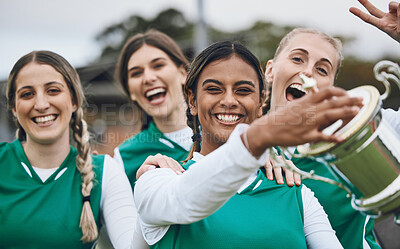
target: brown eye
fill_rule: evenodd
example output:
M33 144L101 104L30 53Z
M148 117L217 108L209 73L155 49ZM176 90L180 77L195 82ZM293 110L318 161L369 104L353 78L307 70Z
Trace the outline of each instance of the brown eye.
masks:
M220 88L214 87L207 87L206 90L208 92L214 94L212 93L217 93L221 92Z
M253 92L254 91L248 88L240 88L235 91L239 94L245 95L249 94Z
M33 92L27 91L29 92L23 92L20 94L20 98L24 99L28 99L32 97L33 96Z
M154 67L155 69L159 69L163 67L164 67L165 64L163 63L158 63L160 64L156 64Z
M130 73L129 76L130 78L134 78L140 76L140 74L143 72L139 71L134 71Z
M61 90L57 88L50 88L47 92L51 95L55 95L61 92Z

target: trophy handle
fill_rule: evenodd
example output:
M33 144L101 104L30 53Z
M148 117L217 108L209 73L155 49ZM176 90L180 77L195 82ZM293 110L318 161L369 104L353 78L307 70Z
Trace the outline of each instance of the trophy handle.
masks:
M390 94L391 90L391 85L389 81L390 80L396 83L400 90L400 69L399 65L393 62L385 60L378 62L374 67L374 74L376 79L384 84L385 88L385 92L379 97L382 101L386 99Z
M270 156L276 162L273 167L279 167L286 168L292 171L298 173L301 177L302 175L302 179L311 179L320 181L335 185L343 189L347 192L347 197L350 198L352 194L352 193L345 185L339 182L326 177L323 177L315 174L313 170L309 172L301 170L296 167L294 167L286 162L285 160L280 160L276 157L279 156L275 152L273 149L269 150ZM284 147L279 147L281 151L281 155L283 158L286 153L290 155L292 157L299 158L303 156L296 154L294 154ZM312 158L314 158L310 156L306 157Z

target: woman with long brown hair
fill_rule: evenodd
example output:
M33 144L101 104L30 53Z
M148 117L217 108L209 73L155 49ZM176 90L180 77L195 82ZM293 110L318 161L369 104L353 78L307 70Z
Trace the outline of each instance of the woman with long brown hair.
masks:
M112 244L117 248L129 248L133 242L133 235L136 219L136 211L129 182L123 171L109 155L92 155L89 143L89 135L84 117L83 106L85 100L79 77L76 71L61 55L48 51L34 51L25 55L18 60L11 71L7 87L7 99L9 109L15 118L17 129L17 139L13 142L0 144L0 235L0 248L92 248L101 225L100 219L101 215L107 225Z

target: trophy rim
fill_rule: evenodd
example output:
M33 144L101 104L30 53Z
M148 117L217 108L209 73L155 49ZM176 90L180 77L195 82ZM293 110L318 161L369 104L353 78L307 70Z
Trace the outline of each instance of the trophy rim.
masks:
M363 85L350 90L347 92L351 95L358 96L358 92L368 94L369 99L368 103L364 103L363 107L360 111L349 123L339 130L334 133L341 136L344 140L343 144L352 136L360 130L370 119L379 105L380 98L380 94L376 87L369 85ZM318 155L326 152L334 148L341 143L325 142L319 142L321 143L298 145L297 149L300 154L307 155ZM364 95L360 97L365 97Z

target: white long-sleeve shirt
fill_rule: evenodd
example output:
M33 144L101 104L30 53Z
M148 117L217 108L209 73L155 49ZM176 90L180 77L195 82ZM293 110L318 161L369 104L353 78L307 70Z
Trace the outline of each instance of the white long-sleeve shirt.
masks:
M249 125L238 125L232 133L227 143L192 165L183 175L176 175L171 169L158 169L149 171L142 175L135 185L135 200L139 214L139 220L145 240L151 245L156 243L166 234L171 224L189 224L205 218L212 214L240 189L243 184L248 181L247 185L252 182L250 178L266 162L266 153L259 159L254 158L243 145L240 135L247 129ZM304 211L304 229L307 243L310 248L342 248L330 225L326 215L321 206L308 188L302 186L302 191Z
M382 109L382 114L384 119L392 126L396 133L400 135L400 110L394 111L396 110L390 109Z

